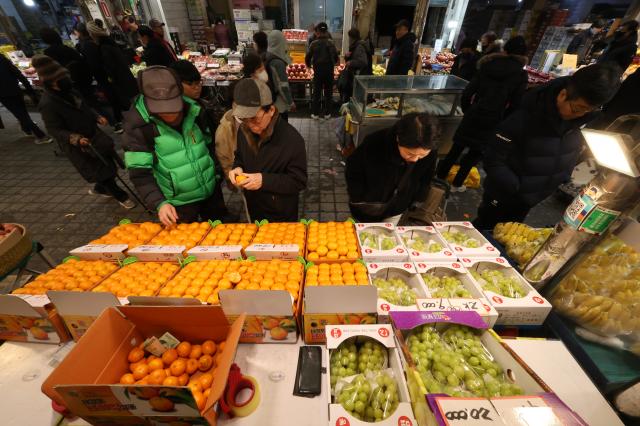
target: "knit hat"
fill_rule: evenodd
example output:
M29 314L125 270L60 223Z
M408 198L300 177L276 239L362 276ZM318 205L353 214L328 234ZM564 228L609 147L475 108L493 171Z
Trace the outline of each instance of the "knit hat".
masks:
M86 26L88 32L91 37L95 40L99 39L97 38L108 36L109 34L108 30L97 25L95 21L89 21Z
M69 77L69 71L50 57L45 55L34 55L31 61L33 67L35 68L40 80L44 83L56 81L63 77Z

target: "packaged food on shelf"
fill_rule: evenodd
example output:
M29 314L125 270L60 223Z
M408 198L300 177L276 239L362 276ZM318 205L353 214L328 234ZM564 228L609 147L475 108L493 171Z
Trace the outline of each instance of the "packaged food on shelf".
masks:
M350 221L344 222L334 222L320 223L315 221L311 221L308 226L306 250L306 260L316 263L335 262L344 262L344 260L357 260L360 256L354 224Z
M434 222L433 225L446 242L457 257L481 256L486 257L494 256L499 254L498 250L490 244L484 236L469 222Z
M421 278L412 262L392 262L380 263L373 262L367 263L367 267L372 285L377 288L378 298L377 306L379 322L388 322L388 316L390 311L402 310L417 311L418 309L416 301L427 297L427 291Z
M523 223L511 222L505 223L498 223L493 230L493 237L500 243L504 245L508 256L518 263L521 270L527 263L537 252L552 232L552 228L535 229Z
M395 226L390 223L356 223L356 230L363 260L374 262L386 262L403 261L408 260L408 253L403 244L401 239L395 232Z
M433 226L396 226L396 232L402 240L409 255L410 260L415 262L420 261L449 260L454 261L456 257L452 250L448 246L447 242L439 235Z

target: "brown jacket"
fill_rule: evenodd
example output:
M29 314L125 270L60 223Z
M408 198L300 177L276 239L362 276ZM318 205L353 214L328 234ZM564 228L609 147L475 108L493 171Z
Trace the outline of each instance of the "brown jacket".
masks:
M216 154L224 173L225 178L228 179L228 174L233 166L235 152L237 144L237 135L239 125L233 116L232 110L228 110L224 115L215 133L215 144Z

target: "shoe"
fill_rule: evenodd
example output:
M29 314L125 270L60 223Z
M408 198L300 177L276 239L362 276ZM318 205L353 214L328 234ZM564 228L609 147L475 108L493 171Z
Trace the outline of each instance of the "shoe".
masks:
M37 145L49 144L53 142L53 138L48 136L45 136L41 138L36 138L34 142Z
M89 189L88 193L91 195L99 196L105 198L112 198L112 195L111 195L107 193L98 191L94 188L95 189Z
M311 114L311 118L315 120L318 120L319 118L319 116L314 114Z
M116 134L122 134L124 131L122 127L122 123L118 122L120 123L117 123L113 126L115 135Z
M451 186L451 191L452 193L455 192L463 193L464 192L468 189L467 188L465 185L462 185L458 187L454 186Z
M136 203L134 202L130 199L126 199L126 200L118 203L124 208L129 210L130 209L134 209L132 208L136 207Z
M324 117L325 120L327 120L331 118L331 114L325 114Z

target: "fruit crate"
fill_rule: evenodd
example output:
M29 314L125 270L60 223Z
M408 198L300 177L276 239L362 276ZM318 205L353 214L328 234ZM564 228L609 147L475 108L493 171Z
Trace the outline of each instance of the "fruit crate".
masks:
M418 311L417 300L426 298L429 294L426 287L413 262L407 262L367 263L367 267L371 284L377 289L378 298L377 303L378 317L381 322L389 322L389 311Z
M305 249L306 233L307 231L305 223L299 222L285 223L270 223L266 221L257 222L258 230L250 244L245 250L246 256L253 256L260 260L266 260L278 258L285 260L295 260L297 256L304 257ZM292 249L291 245L297 245L297 249Z
M119 298L126 298L131 296L150 297L158 295L160 289L180 271L180 264L173 262L141 262L134 258L130 257L123 261L123 266L107 277L103 280L90 291L95 292L111 292Z
M439 235L433 226L396 226L396 232L401 239L409 255L410 260L415 262L420 261L454 261L456 257L446 241Z
M146 244L162 231L162 227L159 223L150 222L134 223L127 219L123 219L114 227L101 237L90 242L89 245L105 244L103 245L127 244L129 250L140 245Z
M308 224L305 257L306 260L315 264L328 263L342 263L346 261L354 261L361 258L362 256L354 224L350 221L344 222L336 222L320 223L312 221ZM331 258L328 254L333 251ZM344 240L344 244L340 243Z
M462 222L434 222L433 225L438 232L442 239L446 241L453 253L459 258L462 256L471 257L481 256L482 257L498 256L499 252L470 222L464 221Z
M395 226L390 223L358 223L355 225L363 260L370 262L395 262L408 260L409 256L400 238L395 232Z

